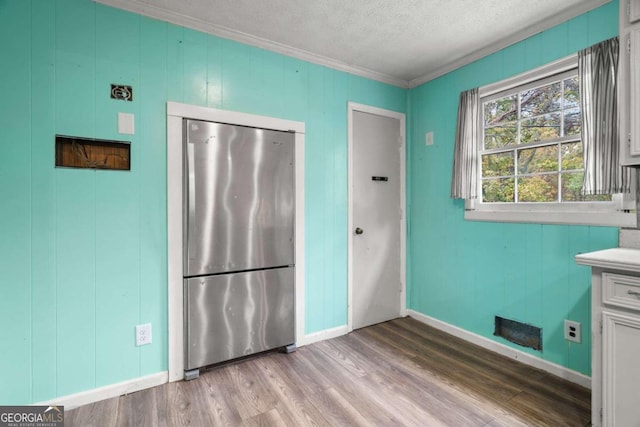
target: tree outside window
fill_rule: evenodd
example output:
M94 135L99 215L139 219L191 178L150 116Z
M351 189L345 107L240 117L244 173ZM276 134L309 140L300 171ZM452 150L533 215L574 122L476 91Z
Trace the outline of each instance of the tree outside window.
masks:
M611 201L611 195L581 196L583 173L583 157L581 139L581 116L579 100L579 85L577 70L571 70L555 76L482 99L482 122L483 136L481 152L481 194L483 203L559 203Z

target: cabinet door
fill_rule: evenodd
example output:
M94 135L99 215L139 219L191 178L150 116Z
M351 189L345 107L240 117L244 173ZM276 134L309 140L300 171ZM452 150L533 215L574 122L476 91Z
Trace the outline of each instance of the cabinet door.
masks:
M631 142L630 148L631 154L635 156L640 155L640 115L640 92L640 65L638 63L640 60L640 28L632 31L629 35L630 50L629 63L630 67L629 84L629 108L630 122L629 122Z
M640 21L640 0L629 0L630 4L629 5L629 22L632 23L639 21Z
M630 136L631 140L630 149L631 154L635 156L640 154L640 92L640 27L630 32L630 80L629 94L630 98Z
M640 316L632 316L609 312L603 312L603 403L603 426L634 426L640 424L640 395L637 390L640 383L640 363L637 358L640 353Z

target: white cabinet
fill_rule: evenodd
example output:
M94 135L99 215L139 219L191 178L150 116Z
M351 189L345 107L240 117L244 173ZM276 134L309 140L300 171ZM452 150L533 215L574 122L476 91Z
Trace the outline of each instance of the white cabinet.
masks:
M621 156L621 164L626 165L640 165L640 0L620 0L620 32L619 87L618 91L619 99L620 130Z
M634 23L640 21L640 1L636 0L630 0L629 3L629 21L630 23Z
M640 397L638 393L638 386L640 382L640 370L638 366L638 355L640 355L640 315L633 316L605 310L602 314L603 329L602 382L603 386L602 393L603 408L602 419L604 426L640 426Z
M591 266L592 270L591 278L592 316L591 330L592 346L592 426L613 427L640 426L640 249L622 248L615 248L606 250L577 255L575 260L579 264Z
M633 156L640 156L640 26L629 33L629 54L630 64L629 87L629 109L630 125L629 123L630 153Z

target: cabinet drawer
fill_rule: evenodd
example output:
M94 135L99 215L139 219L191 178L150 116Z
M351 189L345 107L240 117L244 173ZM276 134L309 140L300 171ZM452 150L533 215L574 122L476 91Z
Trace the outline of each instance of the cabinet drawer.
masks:
M602 273L602 299L604 304L612 306L622 307L638 311L640 311L640 277L614 274L608 273Z

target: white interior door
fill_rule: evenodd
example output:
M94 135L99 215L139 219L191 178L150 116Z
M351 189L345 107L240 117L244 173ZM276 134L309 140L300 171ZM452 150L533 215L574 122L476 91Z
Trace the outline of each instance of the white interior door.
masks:
M352 330L399 317L402 311L404 294L402 284L404 271L402 267L403 235L402 207L404 202L403 191L402 143L404 123L403 116L396 113L390 116L351 109L350 192L351 204L350 229L351 270L350 285Z

